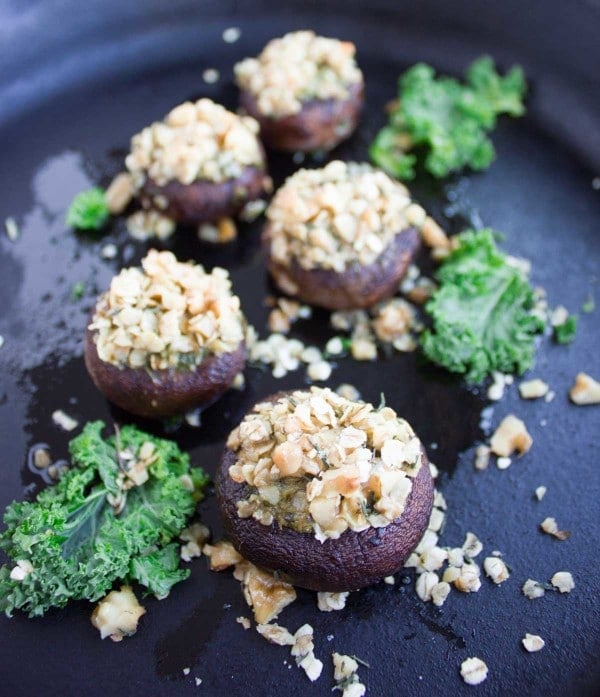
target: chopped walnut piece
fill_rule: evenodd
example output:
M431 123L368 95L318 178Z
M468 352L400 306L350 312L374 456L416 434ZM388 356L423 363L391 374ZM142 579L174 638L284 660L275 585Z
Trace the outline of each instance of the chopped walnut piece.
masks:
M276 624L259 624L256 628L257 632L271 643L283 646L287 645L291 646L294 645L295 639L294 637L286 628Z
M358 401L361 399L361 395L358 389L354 385L347 383L341 383L336 389L336 393L343 398L352 401Z
M569 538L572 534L568 531L563 531L558 529L557 523L555 519L551 517L546 517L540 525L541 530L547 534L552 536L559 540L563 541Z
M67 414L62 410L57 410L52 413L52 419L55 424L64 430L68 432L72 431L77 428L79 424L77 420Z
M357 673L358 669L358 663L356 659L350 656L337 653L333 653L332 658L334 669L334 678L337 684L333 689L342 691L342 697L361 697L365 694L366 690L365 686L360 683Z
M562 593L569 593L574 589L575 585L571 572L561 571L554 574L550 580L551 584Z
M528 579L524 584L522 588L522 593L529 599L535 599L541 597L545 595L545 590L544 585L532 579Z
M420 557L420 566L427 571L435 571L441 568L448 557L448 551L437 546L433 546L422 553Z
M519 392L522 399L535 399L543 397L548 393L549 385L542 380L538 378L533 380L524 381L519 384Z
M451 248L450 240L444 231L433 218L427 216L422 224L420 228L421 238L427 247L448 250Z
M541 501L544 497L548 489L544 486L538 486L535 491L535 495L538 501Z
M180 556L183 561L189 562L193 558L201 556L203 546L210 536L210 531L207 526L199 523L194 523L180 532L179 539L186 543L180 548Z
M462 548L465 555L471 558L476 557L483 549L483 545L474 533L470 532L467 532Z
M507 469L511 464L513 460L509 457L498 457L496 463L498 469L503 470Z
M483 682L487 678L488 670L487 666L484 661L476 657L471 657L462 662L460 670L464 682L470 685L477 685Z
M534 635L526 633L524 638L522 639L522 643L525 649L529 652L536 652L541 650L545 645L545 641L538 635Z
M105 201L109 210L112 215L119 215L127 208L134 194L134 187L131 175L127 172L122 172L115 177L105 192Z
M239 616L236 618L236 622L242 626L245 630L249 630L251 627L251 622L247 617L243 616Z
M115 642L121 641L124 637L133 635L137 630L138 622L140 618L146 611L139 603L131 588L123 585L119 591L111 591L98 603L91 616L91 622L100 632L102 639L109 637Z
M252 607L257 624L266 624L273 620L284 608L296 599L296 592L293 586L275 577L273 573L259 568L244 560L235 565L234 577L241 582L244 596L248 605Z
M132 238L139 241L146 241L153 238L163 241L172 236L176 228L176 222L156 210L138 210L127 218L126 223L127 231Z
M293 646L291 650L291 654L296 657L301 657L313 652L314 648L313 637L314 639L314 630L310 624L304 624L295 632Z
M489 556L491 557L486 557L483 564L486 575L496 584L500 584L508 579L510 575L507 567L504 561L495 556Z
M298 666L302 668L311 682L315 681L320 677L323 667L323 662L316 658L312 651L297 661Z
M480 570L479 566L473 563L465 563L458 571L458 575L453 581L455 588L460 591L466 593L479 591L481 586L480 575ZM448 577L447 579L445 573L442 580L449 582ZM450 567L446 571L454 568L455 567Z
M238 564L243 560L242 556L238 553L230 542L225 540L221 540L214 545L205 544L202 549L203 554L209 558L210 562L210 569L213 571L222 571Z
M437 573L427 571L420 574L417 579L415 589L419 598L424 601L428 601L432 599L432 592L435 586L436 587L440 580Z
M431 589L431 600L436 607L441 607L444 603L451 591L451 586L446 581L442 581L434 585Z
M475 450L475 458L474 463L475 469L480 470L484 470L488 468L490 457L490 447L484 444L480 444Z
M318 598L318 609L324 612L329 612L344 609L349 592L318 592L317 596Z
M493 453L499 456L507 457L511 455L516 451L522 454L526 453L531 447L533 440L527 430L524 422L511 414L504 418L492 436L490 442L490 448Z
M576 375L575 383L571 389L569 395L573 403L577 405L592 405L600 403L600 383L585 373L581 372Z

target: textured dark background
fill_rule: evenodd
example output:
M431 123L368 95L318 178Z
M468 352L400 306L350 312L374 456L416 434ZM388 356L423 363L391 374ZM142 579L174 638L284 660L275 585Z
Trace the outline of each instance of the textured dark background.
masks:
M0 219L14 215L22 231L16 244L0 234L0 333L7 340L0 354L0 506L43 485L26 465L28 447L46 441L56 458L66 455L67 436L51 424L51 412L60 407L80 419L128 417L110 412L84 373L81 341L89 307L120 266L138 261L147 247L128 241L120 220L101 238L65 229L64 210L74 194L94 181L106 184L120 168L130 134L188 97L206 95L235 106L230 66L241 57L256 53L267 39L291 29L309 27L356 42L368 85L367 113L357 135L337 152L341 158L365 159L367 144L383 121L382 106L393 95L397 73L417 60L429 60L439 69L459 74L473 57L488 51L505 67L519 60L532 82L527 118L502 122L494 136L499 158L487 173L457 178L445 186L422 177L412 186L415 193L453 232L480 221L506 233L506 250L533 260L533 282L547 288L551 304L563 303L575 313L598 282L600 255L600 204L591 180L600 173L599 3L595 2L310 2L297 3L231 2L5 2L0 2ZM542 340L534 374L547 380L558 395L551 404L520 402L514 387L494 409L493 423L512 410L525 419L535 440L532 451L505 471L474 472L470 447L484 436L479 425L485 397L438 372L424 369L412 354L363 365L341 360L329 383L355 382L368 400L378 401L380 392L416 427L443 473L439 484L450 506L442 544L460 545L469 529L484 541L484 554L499 548L514 571L509 581L498 588L483 578L480 593L470 596L453 592L441 610L418 601L409 574L393 587L382 585L351 596L345 611L327 614L316 611L314 595L304 592L279 620L293 630L307 620L316 628L316 654L326 663L322 678L313 686L295 666L288 668L289 654L235 623L235 616L250 614L232 577L208 573L203 559L192 563L192 577L163 602L148 599L138 635L118 645L101 641L89 622L90 607L82 603L35 621L20 616L0 622L0 695L164 695L179 694L328 695L332 686L331 651L354 653L372 665L359 671L371 695L442 695L471 693L458 674L461 661L474 654L486 660L491 672L479 695L589 695L599 693L600 618L596 602L599 592L599 407L575 408L565 397L575 373L582 369L600 377L598 313L582 316L575 344L564 348ZM168 244L179 256L228 267L250 320L263 332L267 311L261 303L269 288L258 253L258 224L247 229L236 243L219 251L199 244L194 235L182 232ZM246 392L229 394L205 415L202 429L182 428L173 435L206 470L213 472L226 434L253 401L275 390L304 385L302 370L278 382L265 373L248 368ZM527 577L546 581L557 570L571 570L577 583L573 593L528 601L519 590ZM295 334L311 343L330 336L325 315L317 313L313 321L296 326ZM536 529L549 514L574 535L559 543ZM525 632L541 634L547 647L529 656L519 644ZM272 157L271 164L277 184L293 167L288 158ZM102 262L98 251L109 240L119 245L119 259ZM219 533L213 497L202 505L202 516ZM225 45L220 33L231 25L243 29L239 43ZM218 85L203 85L201 73L210 66L222 71ZM77 281L85 281L85 298L73 303L70 290ZM543 503L531 498L541 483L549 488Z

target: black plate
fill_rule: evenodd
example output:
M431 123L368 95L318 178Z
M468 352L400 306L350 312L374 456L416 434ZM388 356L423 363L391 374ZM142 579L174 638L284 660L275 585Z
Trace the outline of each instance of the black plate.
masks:
M599 7L584 2L422 3L346 2L281 4L217 2L125 3L95 1L5 5L0 10L3 50L0 84L1 217L15 216L22 231L17 243L0 234L0 333L7 340L0 352L0 505L33 492L44 483L26 467L28 448L46 441L57 458L65 455L68 436L51 424L51 412L60 407L80 420L128 418L109 409L88 380L81 357L83 329L95 296L121 266L139 261L147 247L128 240L119 221L102 237L71 232L62 221L71 196L91 183L106 184L121 167L130 134L186 98L205 95L235 107L231 67L240 57L256 53L268 38L301 26L356 41L368 84L367 114L356 136L335 154L343 158L365 159L367 144L383 121L382 106L394 93L397 73L420 58L442 70L460 73L471 59L487 50L504 65L522 62L532 83L528 117L518 121L503 120L494 136L499 158L487 173L456 178L446 186L423 177L412 187L417 197L454 232L470 223L490 225L506 233L505 249L533 260L533 282L548 288L550 302L577 311L597 281L600 260L599 195L591 185L600 161L598 85ZM366 399L378 401L380 393L414 424L443 473L439 485L451 507L442 543L459 546L470 529L482 539L487 553L500 549L513 570L509 581L497 588L484 578L480 592L470 596L453 592L441 610L418 601L410 574L399 575L395 586L380 585L350 596L346 610L328 614L317 612L314 594L303 592L279 620L293 630L306 621L315 626L317 655L326 663L322 678L314 685L291 663L286 649L268 645L255 631L244 631L234 618L250 614L231 575L210 574L203 559L192 563L192 577L163 602L146 599L147 612L135 637L118 644L100 640L89 622L91 607L83 603L34 621L19 615L1 622L0 693L13 695L248 695L328 695L333 685L330 652L354 653L372 666L359 669L370 695L471 694L459 675L459 665L469 655L484 658L491 672L478 694L585 695L598 690L600 638L598 544L599 535L598 407L576 408L568 403L567 390L579 369L600 377L597 314L582 316L575 344L561 348L542 340L535 371L557 391L554 402L521 402L514 387L493 410L493 423L512 410L526 419L535 441L532 451L505 471L474 472L471 445L484 435L479 425L486 398L439 372L422 368L414 354L366 364L340 361L329 383L355 382ZM245 229L239 241L222 250L200 245L193 234L181 233L167 245L179 256L228 267L250 320L264 333L267 311L261 302L270 289L258 255L258 224ZM302 371L275 382L268 373L247 369L248 387L243 393L232 392L205 414L202 429L182 428L172 435L210 472L215 469L226 434L253 401L275 390L305 385ZM528 577L546 581L557 570L571 570L577 586L569 596L551 593L533 602L523 597L519 588ZM324 313L298 326L293 333L311 343L330 336ZM560 543L538 532L539 522L549 514L574 535ZM526 654L519 642L526 632L541 634L547 645L539 654ZM272 157L271 166L277 183L294 168L290 158ZM213 497L201 505L202 518L220 535ZM99 251L106 242L117 242L120 257L110 263L100 259ZM232 46L222 42L221 31L232 25L242 28L242 38ZM204 85L200 74L210 66L222 71L218 85ZM72 286L85 281L84 299L71 301ZM533 500L533 490L543 483L549 490L542 503Z

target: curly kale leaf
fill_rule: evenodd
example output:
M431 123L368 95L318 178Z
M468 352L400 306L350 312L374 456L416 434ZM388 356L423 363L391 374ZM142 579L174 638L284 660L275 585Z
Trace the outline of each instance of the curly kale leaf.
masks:
M398 86L398 101L391 113L389 123L377 135L370 148L370 156L376 164L397 178L414 179L416 156L408 151L415 147L425 153L425 168L436 177L440 178L468 166L475 170L487 169L495 157L494 147L486 133L494 128L498 114L521 116L524 112L523 99L527 89L521 68L515 66L503 77L498 74L491 58L484 56L475 61L468 70L465 85L450 77L437 77L432 67L421 63L414 66L401 76Z
M117 436L102 438L103 422L88 423L82 433L70 442L72 468L63 475L57 484L42 491L33 502L15 502L6 509L4 519L7 529L0 537L0 545L13 563L0 569L0 608L9 615L17 608L32 616L43 615L50 607L63 607L71 599L97 600L110 590L115 581L137 580L162 598L173 584L187 577L187 572L179 569L173 539L177 537L194 511L199 492L190 489L206 486L208 479L199 468L190 468L189 457L170 441L153 437L131 426L124 427ZM128 462L135 462L143 444L148 442L154 446L153 459L148 468L148 479L142 484L128 488L124 484L124 470ZM30 564L33 569L21 579L10 578L12 568L18 561ZM120 496L124 504L119 507L113 504Z
M478 383L494 370L522 373L533 365L535 349L534 342L535 334L543 330L543 322L531 312L534 302L533 290L521 270L509 264L504 254L497 249L491 229L477 231L466 231L459 236L459 246L443 263L437 274L440 286L426 306L426 311L432 319L432 328L423 333L421 340L424 353L430 360L452 372L464 374L469 382Z
M81 192L75 196L69 207L66 217L66 222L68 226L78 229L85 230L99 230L104 226L108 219L110 214L106 201L104 192L101 188L95 187L88 190Z

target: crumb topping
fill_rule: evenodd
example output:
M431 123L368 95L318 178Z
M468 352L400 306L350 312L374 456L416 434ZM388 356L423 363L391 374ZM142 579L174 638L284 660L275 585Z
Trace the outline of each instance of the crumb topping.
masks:
M305 269L324 268L340 273L350 266L372 264L389 245L397 234L410 226L405 213L411 202L407 188L368 164L334 161L320 169L302 169L292 175L276 193L266 213L270 226L271 246L270 253L276 263L289 266L292 260Z
M200 179L218 183L239 177L246 167L264 167L264 156L257 136L259 129L258 123L250 117L237 115L209 99L203 98L194 103L186 102L172 109L162 121L151 124L132 137L131 150L124 163L132 176L135 189L139 191L148 177L162 187L173 180L188 185Z
M353 43L319 36L312 31L296 31L270 41L257 58L247 58L234 66L234 72L238 86L255 97L259 111L266 116L282 117L298 113L306 101L331 99L344 100L349 97L349 86L363 83L363 76L355 61L355 47Z
M112 279L110 289L99 298L90 328L93 333L99 358L120 368L147 368L151 370L174 368L196 368L207 355L218 355L235 351L244 338L244 318L241 311L239 298L231 293L231 284L227 270L216 267L208 274L201 265L179 262L171 252L150 250L142 262L142 268L135 267L124 269Z
M477 685L483 682L487 678L488 668L485 662L481 659L477 657L471 657L462 662L460 671L464 682L470 685Z
M372 527L385 527L402 514L412 487L412 479L419 471L422 459L421 444L409 424L388 407L377 409L371 404L347 400L331 390L313 387L310 391L298 391L280 398L274 404L267 402L256 405L229 437L227 445L237 456L236 464L230 467L229 474L233 481L248 484L248 495L236 504L241 518L253 517L264 525L270 525L273 521L301 532L314 532L318 540L337 539L347 529L359 531Z

